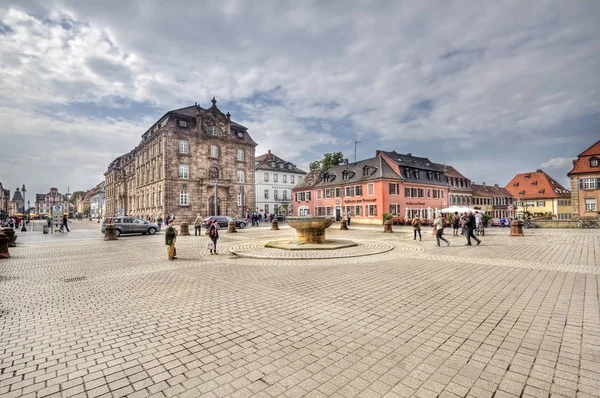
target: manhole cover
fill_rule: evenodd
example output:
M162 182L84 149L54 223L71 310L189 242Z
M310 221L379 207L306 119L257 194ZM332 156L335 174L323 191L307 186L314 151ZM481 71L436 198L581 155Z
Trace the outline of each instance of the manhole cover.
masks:
M76 282L85 280L87 278L84 276L80 276L76 277L72 277L63 279L63 282L69 283L70 282Z

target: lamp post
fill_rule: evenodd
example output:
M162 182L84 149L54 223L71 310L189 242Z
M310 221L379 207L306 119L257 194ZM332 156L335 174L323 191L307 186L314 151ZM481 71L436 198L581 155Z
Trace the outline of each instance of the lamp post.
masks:
M25 224L25 200L26 188L24 184L23 184L22 188L23 202L23 220L21 232L27 232L27 230Z

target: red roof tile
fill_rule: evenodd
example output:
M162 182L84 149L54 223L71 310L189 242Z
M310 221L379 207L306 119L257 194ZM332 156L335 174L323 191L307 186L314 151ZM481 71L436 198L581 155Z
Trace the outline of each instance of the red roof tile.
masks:
M509 191L514 198L521 199L533 199L544 198L548 199L559 198L570 198L571 196L570 191L565 188L547 174L541 170L536 170L538 171L518 174L506 185L505 189Z
M573 169L566 175L589 173L600 173L600 166L592 167L590 161L592 158L596 158L600 161L600 140L580 154L574 164Z

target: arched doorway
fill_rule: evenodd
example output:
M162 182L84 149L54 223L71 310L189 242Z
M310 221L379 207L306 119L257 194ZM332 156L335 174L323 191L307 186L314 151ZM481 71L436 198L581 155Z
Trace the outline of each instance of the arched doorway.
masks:
M210 216L212 216L221 215L220 202L217 198L217 202L216 209L217 211L215 215L215 195L211 195L209 199L209 207L208 212Z

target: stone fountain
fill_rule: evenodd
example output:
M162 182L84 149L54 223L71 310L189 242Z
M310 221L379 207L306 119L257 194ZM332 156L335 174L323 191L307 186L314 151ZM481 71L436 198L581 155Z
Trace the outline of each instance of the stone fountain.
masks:
M296 230L296 241L271 241L266 244L266 247L290 250L330 250L343 248L357 246L355 242L347 240L326 240L325 230L334 223L334 219L323 216L298 216L296 217L286 217L286 223Z

